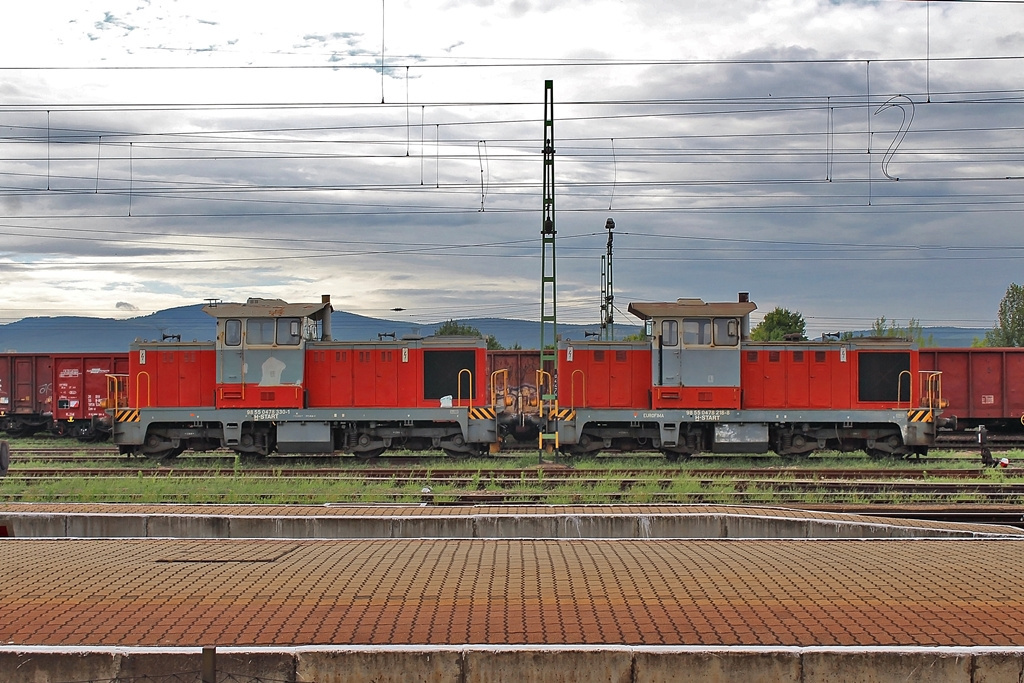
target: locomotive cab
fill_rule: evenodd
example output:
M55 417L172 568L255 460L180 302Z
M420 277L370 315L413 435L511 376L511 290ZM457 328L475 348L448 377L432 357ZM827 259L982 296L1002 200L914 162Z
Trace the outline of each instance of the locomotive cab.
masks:
M330 339L330 298L325 296L320 304L303 303L291 304L275 299L249 298L245 304L210 303L202 310L217 319L216 359L216 407L221 408L301 408L304 404L304 370L306 342L317 338Z
M707 303L697 298L682 298L672 302L629 304L629 312L646 321L652 346L652 409L673 408L720 410L740 408L741 398L741 341L749 335L749 314L757 307L742 294L736 303Z

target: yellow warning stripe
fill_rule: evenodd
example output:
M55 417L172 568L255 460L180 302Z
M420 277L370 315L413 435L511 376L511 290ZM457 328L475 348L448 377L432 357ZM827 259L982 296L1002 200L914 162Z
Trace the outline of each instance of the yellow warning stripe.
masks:
M562 408L556 411L552 410L549 415L549 419L568 421L575 419L576 411L570 408Z
M492 420L496 418L496 411L492 408L482 407L480 408L473 408L469 410L468 415L469 419Z
M909 422L932 422L934 418L932 409L920 409L918 410L911 410L907 412Z
M115 420L118 422L140 422L140 411L137 409L123 409L117 411L115 415Z

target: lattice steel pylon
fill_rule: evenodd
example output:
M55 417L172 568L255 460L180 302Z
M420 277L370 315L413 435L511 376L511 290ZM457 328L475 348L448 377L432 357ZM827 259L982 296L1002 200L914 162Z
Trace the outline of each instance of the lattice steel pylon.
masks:
M558 412L557 395L558 367L556 252L555 247L554 145L553 80L546 80L544 99L543 195L542 204L542 258L540 338L540 368L538 372L538 386L540 417L543 425L538 442L540 453L558 449L557 423L553 418Z
M614 301L612 248L613 244L613 232L615 224L613 218L608 218L605 225L608 235L606 250L606 255L602 257L600 340L605 341L614 341L615 337L614 328Z

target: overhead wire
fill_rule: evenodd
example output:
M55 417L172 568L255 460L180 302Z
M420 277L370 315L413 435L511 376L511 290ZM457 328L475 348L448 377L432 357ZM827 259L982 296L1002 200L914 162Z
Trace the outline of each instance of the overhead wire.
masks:
M0 114L33 113L46 106L46 190L0 184L0 196L64 196L85 194L126 197L131 218L254 217L252 211L163 210L139 206L147 201L186 201L252 206L261 217L401 216L469 213L470 207L456 204L395 202L396 193L423 190L422 172L418 182L277 184L165 178L135 168L160 162L249 161L366 161L411 156L408 95L404 104L405 122L348 123L328 126L260 126L201 131L121 131L54 125L51 112L73 113L201 111L246 109L264 111L323 109L333 111L371 111L370 103L279 103L134 105L127 103L80 105L0 106ZM784 164L792 168L821 164L821 149L786 148L783 141L820 138L820 130L736 133L717 130L702 134L670 132L645 135L572 135L560 141L560 163L584 171L594 163L609 160L608 148L598 144L611 139L612 181L589 181L577 176L558 182L565 195L560 212L581 213L605 210L599 205L585 206L588 198L610 197L607 208L638 213L787 213L872 211L857 198L770 195L740 192L736 189L819 185L823 179L780 176L756 178L681 178L655 181L619 179L619 164L638 167L692 161L707 169L709 163ZM643 111L570 115L559 120L588 126L615 121L637 122L700 116L775 114L829 110L828 182L841 181L852 188L871 179L835 176L847 159L859 159L864 153L838 147L835 141L864 132L836 130L834 120L836 110L863 108L871 98L857 93L846 97L766 98L762 97L579 101L567 103L579 109L640 107ZM489 136L487 142L470 134L445 136L443 154L438 140L433 156L439 161L467 163L474 143L480 174L480 211L488 198L487 213L518 214L536 210L521 201L539 188L537 181L491 181L489 163L534 163L536 140L523 136ZM871 202L890 211L999 212L1024 210L1022 195L961 192L950 198L904 192L891 200L875 195ZM999 147L997 143L955 146L946 138L940 148L916 147L913 159L900 159L904 167L940 166L954 161L930 156L968 155L993 163L1021 163L1024 148ZM1024 90L931 92L932 104L1019 104L1024 102ZM53 163L84 163L84 156L54 154L55 148L70 144L96 146L95 170L77 175L54 173ZM453 130L534 123L534 117L514 117L438 122L431 124ZM44 129L20 124L5 127L4 146L39 144ZM389 193L388 204L295 197L304 193ZM903 183L963 183L1007 180L1007 176L992 175L973 177L942 176L905 178ZM440 172L430 197L467 195L475 191L469 181L442 182ZM1016 126L915 129L915 134L1020 132ZM533 102L416 103L433 108L536 106ZM700 192L688 196L679 190L711 187L730 190L725 201ZM128 177L102 176L100 170L128 161ZM0 179L31 181L43 174L4 172ZM369 132L393 134L403 130L406 138L358 138ZM759 141L759 146L722 148L724 141ZM313 145L350 146L350 152L312 150ZM76 218L117 217L116 213L78 212ZM5 155L1 161L33 161L33 155ZM705 149L679 148L682 143L716 144ZM25 219L53 219L57 214L24 214ZM100 152L127 148L127 159ZM649 206L637 203L654 199L676 201ZM434 245L436 249L462 249L465 245ZM81 183L80 187L54 187L61 183ZM859 60L838 60L834 63L863 63ZM373 152L391 146L395 153ZM667 111L681 106L697 110ZM500 204L509 198L520 205ZM487 143L504 151L491 152ZM636 146L651 141L658 146ZM740 60L726 64L756 63Z

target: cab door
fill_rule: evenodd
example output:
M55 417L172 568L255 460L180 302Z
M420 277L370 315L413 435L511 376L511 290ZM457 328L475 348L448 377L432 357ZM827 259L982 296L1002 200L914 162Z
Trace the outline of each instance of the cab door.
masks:
M682 352L681 339L679 331L679 321L674 319L660 320L660 330L658 336L654 364L654 385L659 386L682 386Z

